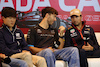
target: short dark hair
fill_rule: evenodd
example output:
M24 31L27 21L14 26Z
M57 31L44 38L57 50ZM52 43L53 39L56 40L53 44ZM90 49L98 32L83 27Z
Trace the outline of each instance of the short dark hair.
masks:
M51 14L55 14L58 15L58 11L51 7L44 7L46 8L42 9L41 14L42 12L42 17L44 18L46 14L47 13Z
M15 17L16 19L16 10L11 7L6 7L4 8L3 8L1 12L1 16L4 16L5 18L8 17Z

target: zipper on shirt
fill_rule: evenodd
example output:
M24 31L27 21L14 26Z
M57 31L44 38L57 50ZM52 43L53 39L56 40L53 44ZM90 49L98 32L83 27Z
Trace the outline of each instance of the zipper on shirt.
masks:
M19 41L17 41L18 47L20 45Z
M11 32L9 28L6 26L6 27L9 31L13 37L13 42L15 42L15 38L14 33L16 29L16 26L13 32Z
M83 37L82 30L85 25L85 23L80 30L73 25L74 28L78 30L82 39L83 39ZM84 43L85 45L85 40Z

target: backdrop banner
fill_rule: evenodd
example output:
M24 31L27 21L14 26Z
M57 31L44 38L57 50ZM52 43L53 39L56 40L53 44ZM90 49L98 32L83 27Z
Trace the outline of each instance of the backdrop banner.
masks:
M99 28L100 24L100 0L0 0L0 26L2 25L1 14L1 10L5 7L12 7L16 9L17 11L17 15L18 13L17 20L19 21L17 21L21 30L24 32L22 33L27 33L28 27L26 26L32 26L34 23L35 25L37 21L41 19L41 15L40 12L44 7L49 6L54 8L58 11L59 15L58 16L60 19L67 20L68 16L69 18L69 13L72 9L76 8L81 10L82 12L82 16L83 16L82 20L86 21L86 24L91 25L89 26L93 27L94 31L96 32L100 32L100 26ZM27 25L30 24L31 24L31 25ZM32 23L33 21L33 24Z

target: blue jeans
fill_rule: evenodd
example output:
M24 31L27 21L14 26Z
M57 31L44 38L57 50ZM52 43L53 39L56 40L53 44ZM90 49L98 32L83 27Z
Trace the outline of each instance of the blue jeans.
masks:
M28 65L25 61L18 59L11 58L11 62L8 64L12 67L28 67Z
M68 66L71 67L80 67L79 54L78 49L75 47L69 47L61 49L56 49L55 52L53 52L48 48L44 50L40 51L42 52L37 53L38 56L41 56L45 58L47 63L47 66L50 67L55 67L55 63L56 59L58 59L62 60L66 62L67 61L68 62Z

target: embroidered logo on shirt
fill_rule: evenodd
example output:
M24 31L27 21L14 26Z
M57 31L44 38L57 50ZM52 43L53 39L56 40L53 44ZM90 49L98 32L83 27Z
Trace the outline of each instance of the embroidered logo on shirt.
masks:
M85 30L90 31L90 28L86 28Z
M86 28L84 32L83 39L84 40L89 40L90 39L89 35L90 37L90 29L88 28Z
M70 36L72 37L77 36L77 32L76 34L75 29L71 29L70 32L71 33Z
M85 25L87 27L91 27L89 25Z
M75 31L75 29L71 29L70 32L70 33L74 33Z
M75 32L71 34L70 33L71 37L73 37L77 36L77 33Z
M52 32L50 33L55 34L55 31L53 30L50 31Z
M20 37L20 33L16 33L16 39L22 39L22 37Z
M37 33L41 33L43 32L39 29L37 29Z

